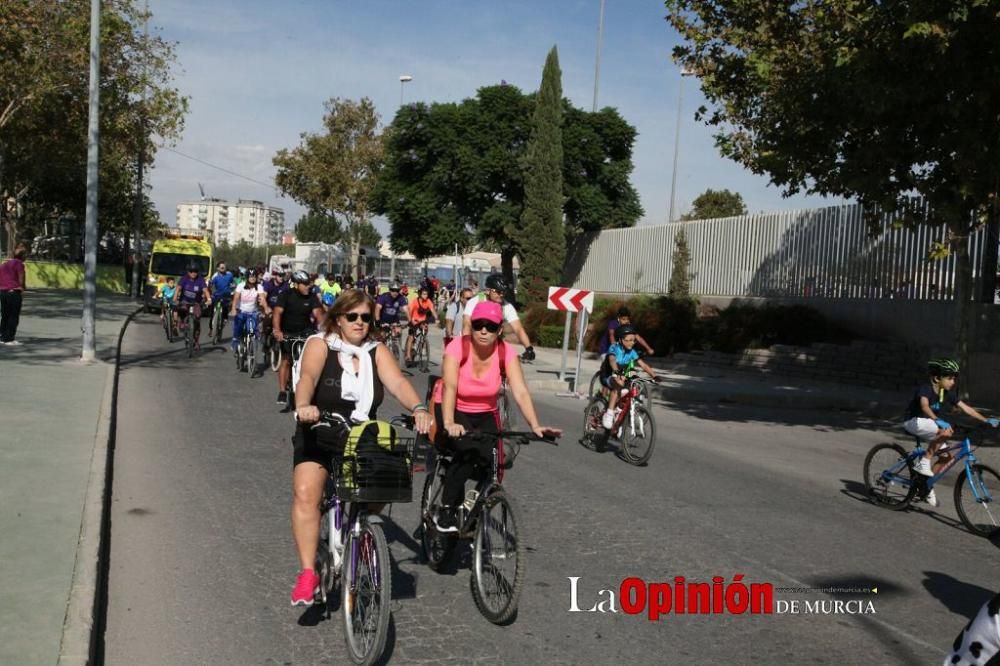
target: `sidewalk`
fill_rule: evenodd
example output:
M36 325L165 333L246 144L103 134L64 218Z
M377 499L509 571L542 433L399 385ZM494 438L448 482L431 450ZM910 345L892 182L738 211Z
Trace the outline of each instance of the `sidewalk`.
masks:
M98 292L96 330L97 362L87 365L80 362L82 291L31 290L26 293L17 338L23 345L0 347L0 372L5 392L0 406L0 550L0 664L86 663L95 590L96 560L116 344L121 325L137 305L126 298ZM77 564L78 546L82 556Z
M861 412L869 415L890 417L898 414L906 397L897 391L888 391L842 384L776 376L762 376L758 373L694 366L664 358L646 359L663 379L654 389L654 395L668 402L733 403L766 407ZM570 391L570 382L558 380L562 350L536 347L535 363L524 365L526 378L532 391ZM585 354L582 360L579 392L586 393L591 378L600 366L600 360L587 358L593 354ZM575 351L567 355L567 372L570 377L575 369Z

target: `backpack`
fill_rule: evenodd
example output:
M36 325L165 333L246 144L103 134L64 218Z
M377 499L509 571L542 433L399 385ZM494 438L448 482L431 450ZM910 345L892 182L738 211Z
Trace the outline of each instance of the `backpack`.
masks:
M411 457L408 448L397 441L396 431L390 423L384 421L368 420L352 427L347 438L337 493L344 499L383 502L412 500L412 488Z

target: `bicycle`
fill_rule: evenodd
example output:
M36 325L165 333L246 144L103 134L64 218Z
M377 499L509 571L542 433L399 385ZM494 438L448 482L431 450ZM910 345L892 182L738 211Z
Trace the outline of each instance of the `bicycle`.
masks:
M417 366L420 372L428 372L429 362L428 322L422 322L415 327L415 332L412 334L414 339L413 342L412 351L415 357L411 364Z
M983 427L962 428L961 441L938 452L952 454L952 460L934 476L927 477L915 471L916 460L925 454L922 441L915 437L916 448L908 453L897 443L878 444L869 451L864 462L864 480L866 492L875 503L891 510L899 511L907 508L915 498L922 499L951 469L964 459L964 467L955 485L953 495L957 513L961 521L972 534L989 537L1000 525L1000 506L996 511L991 509L993 490L1000 492L1000 474L992 468L979 462L973 452L977 447L972 444L970 434Z
M177 326L173 320L174 310L172 303L165 299L161 314L163 318L163 325L168 343L173 343L175 339L179 336L179 331L177 331Z
M476 607L487 620L498 625L507 624L515 618L525 574L524 545L518 535L514 504L502 485L504 471L511 468L520 448L530 442L539 441L557 445L555 438L542 438L531 432L502 431L498 434L482 433L467 433L462 437L500 444L494 447L490 475L477 483L475 489L468 491L464 502L458 509L458 532L439 533L433 521L439 510L445 474L453 459L450 453L434 450L433 463L429 464L421 501L421 543L425 559L432 570L438 571L451 554L459 540L472 540L473 558L470 586Z
M597 395L604 393L607 389L601 384L600 379L602 372L600 368L590 379L587 396L591 398ZM644 404L649 404L651 398L648 384L643 384L640 389L639 400ZM624 368L624 373L628 373L637 372L637 362L634 360L628 363ZM641 358L645 355L639 352Z
M585 408L584 421L584 432L581 442L584 446L596 451L604 451L608 440L613 432L617 436L621 444L619 450L622 458L630 464L637 466L647 463L652 454L655 443L656 426L652 414L640 399L645 384L653 383L657 380L638 377L634 373L625 377L626 383L617 405L617 413L610 429L605 430L601 421L608 406L608 398L602 393L592 397Z
M380 326L383 341L386 345L399 365L402 356L400 342L401 336L401 329L399 324L387 324L383 323Z
M211 319L212 339L213 344L218 345L222 339L223 317L223 301L221 298L215 301L212 317Z
M375 450L363 451L356 447L353 455L345 455L343 451L330 450L333 473L326 483L320 507L321 523L315 570L320 578L318 602L323 604L329 617L330 611L327 601L339 580L346 645L352 661L357 664L372 664L382 656L388 632L391 598L391 573L388 546L379 515L370 513L368 503L412 502L412 462L415 437L397 437L389 441L380 440ZM313 430L335 426L337 420L343 423L339 415L323 412ZM392 425L400 425L403 419L392 419Z
M290 410L294 409L294 390L297 385L299 379L300 367L298 362L301 358L308 335L300 336L285 336L284 340L289 342L291 354L290 360L291 368L291 382L287 392L287 397L286 410Z
M252 379L256 376L257 367L256 350L259 333L258 328L259 324L257 316L246 318L240 341L238 343L236 358L237 366L237 370L241 372L246 368L247 372Z
M193 312L193 304L187 304L184 315L181 319L180 324L184 334L184 338L186 354L189 359L193 357L195 348L194 333L194 328L196 321Z

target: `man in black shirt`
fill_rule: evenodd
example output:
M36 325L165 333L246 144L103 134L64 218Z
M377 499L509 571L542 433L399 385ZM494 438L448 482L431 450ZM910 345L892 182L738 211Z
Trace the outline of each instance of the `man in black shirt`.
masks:
M272 319L274 337L282 346L282 359L278 371L279 393L276 402L283 405L287 403L287 391L291 373L292 355L292 344L285 339L289 337L305 337L317 327L323 316L323 308L318 296L311 291L312 282L306 271L298 270L293 273L291 278L292 286L280 295L273 309Z

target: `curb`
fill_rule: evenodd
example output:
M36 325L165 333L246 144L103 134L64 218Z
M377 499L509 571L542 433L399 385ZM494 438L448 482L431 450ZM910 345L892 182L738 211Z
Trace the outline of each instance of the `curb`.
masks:
M108 368L108 375L96 430L71 587L65 616L58 660L59 666L74 666L98 663L98 638L103 632L103 611L106 600L108 541L112 469L115 435L118 385L122 343L128 325L145 307L140 307L127 316L119 332L114 361Z

